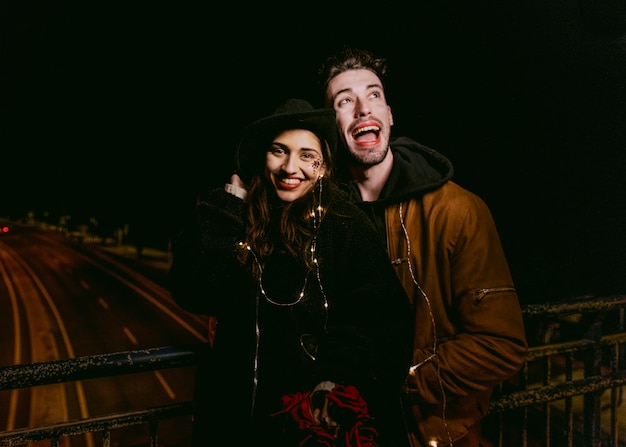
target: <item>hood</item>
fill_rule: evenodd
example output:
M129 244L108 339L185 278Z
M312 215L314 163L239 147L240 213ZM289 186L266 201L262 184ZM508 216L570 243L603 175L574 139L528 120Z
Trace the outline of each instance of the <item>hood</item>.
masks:
M418 196L438 188L453 177L453 167L451 161L435 150L416 142L408 137L398 137L390 141L390 146L394 156L393 168L389 178L377 201L370 203L374 205L384 205L401 202L409 198ZM351 193L352 199L361 202L357 187L354 183Z

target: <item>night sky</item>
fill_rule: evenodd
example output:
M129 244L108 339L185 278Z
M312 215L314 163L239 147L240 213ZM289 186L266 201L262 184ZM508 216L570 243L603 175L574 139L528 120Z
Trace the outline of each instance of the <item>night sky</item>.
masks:
M584 295L626 292L626 40L626 6L618 0L553 0L460 2L389 2L326 7L320 2L270 9L259 3L252 7L233 2L217 7L204 2L162 4L158 2L7 2L2 6L0 32L0 138L0 216L19 218L27 212L95 216L102 222L131 221L161 242L168 239L192 212L196 195L222 183L229 175L237 134L247 123L269 112L284 99L296 95L319 105L322 97L316 86L316 70L327 54L346 45L363 46L388 59L390 71L388 97L395 118L394 135L407 135L446 154L455 165L455 181L480 195L492 209L522 300L528 303Z

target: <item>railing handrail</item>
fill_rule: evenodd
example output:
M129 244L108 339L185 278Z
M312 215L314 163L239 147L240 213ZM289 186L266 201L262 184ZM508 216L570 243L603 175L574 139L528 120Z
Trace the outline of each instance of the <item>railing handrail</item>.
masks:
M174 404L165 405L147 409L116 413L97 417L93 417L48 425L41 427L29 428L22 428L0 433L0 446L7 446L20 445L35 441L48 440L57 440L65 436L76 435L97 432L103 432L103 438L112 430L133 425L144 424L150 424L155 427L150 431L155 433L157 421L182 416L190 416L194 413L191 401Z
M569 299L554 303L531 304L523 305L522 310L525 317L533 317L553 315L563 315L575 313L595 312L612 309L619 307L626 307L626 295L622 294L617 294L605 297L597 297L590 295L582 296Z
M125 351L100 355L91 355L67 359L16 365L0 367L0 390L5 390L104 377L155 370L187 366L193 366L196 362L198 344L178 347L161 347L142 350Z
M6 390L127 374L155 370L197 365L199 350L206 346L200 342L192 345L159 347L147 349L86 356L69 359L0 367L0 390ZM0 432L0 446L17 445L32 441L49 439L56 440L63 436L99 431L104 431L103 436L107 436L110 430L130 425L149 423L154 431L159 420L182 416L191 416L193 411L192 402L175 404L60 423L43 427L29 428ZM626 384L626 369L615 368L608 374L599 376L599 371L587 373L585 378L553 384L542 384L517 390L495 394L489 408L489 413L500 413L581 395L589 395ZM525 305L522 309L527 322L546 317L559 318L574 314L600 313L610 309L626 309L626 294L607 297L584 297L557 303ZM566 355L587 350L592 351L604 346L619 345L626 341L626 332L623 327L617 332L581 338L573 341L549 342L530 347L528 361L552 355Z

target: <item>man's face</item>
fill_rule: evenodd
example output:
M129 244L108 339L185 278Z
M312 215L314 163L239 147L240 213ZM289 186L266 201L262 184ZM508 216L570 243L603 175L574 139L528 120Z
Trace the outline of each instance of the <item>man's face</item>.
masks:
M357 69L346 71L336 76L329 82L326 92L326 104L335 108L338 126L353 160L362 165L374 165L380 163L385 157L388 150L391 127L393 123L393 117L389 106L386 101L382 84L378 76L368 69Z

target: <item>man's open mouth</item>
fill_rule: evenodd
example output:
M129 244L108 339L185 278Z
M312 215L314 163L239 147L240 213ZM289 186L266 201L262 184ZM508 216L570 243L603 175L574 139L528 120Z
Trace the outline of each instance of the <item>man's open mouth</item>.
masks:
M380 132L380 126L373 124L368 124L368 125L357 127L352 133L352 137L355 141L360 142L373 142L377 140L379 136Z

